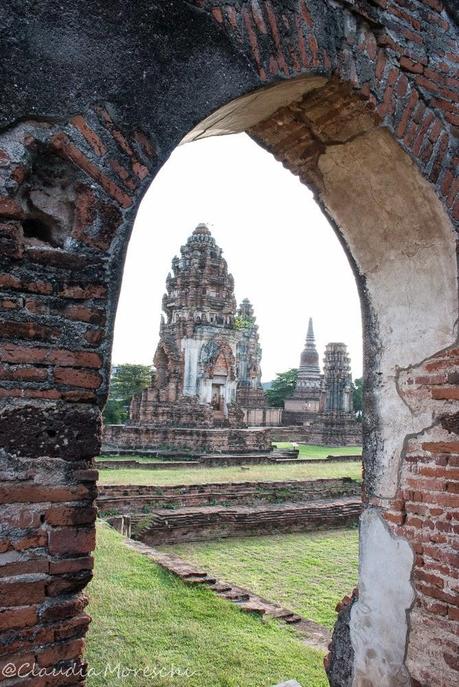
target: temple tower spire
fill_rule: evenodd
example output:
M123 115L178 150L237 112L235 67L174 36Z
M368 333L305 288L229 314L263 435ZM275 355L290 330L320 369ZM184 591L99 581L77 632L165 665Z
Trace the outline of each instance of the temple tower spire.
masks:
M322 379L319 363L319 355L316 347L313 324L311 316L308 321L308 326L304 348L301 354L297 382L294 392L290 398L286 400L284 404L285 412L285 420L286 424L294 424L307 422L310 417L319 411L321 391Z

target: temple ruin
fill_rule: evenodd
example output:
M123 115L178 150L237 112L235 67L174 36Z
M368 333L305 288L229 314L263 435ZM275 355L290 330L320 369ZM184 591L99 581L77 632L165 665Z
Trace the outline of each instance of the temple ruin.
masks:
M140 200L178 144L207 136L245 132L309 187L337 233L353 267L362 303L365 360L364 483L360 535L359 593L342 603L326 669L332 687L450 686L458 683L457 532L454 528L459 450L457 244L459 224L459 200L457 180L458 56L457 4L450 0L358 0L320 0L248 2L195 0L161 3L59 3L27 0L1 5L2 49L0 217L2 312L2 369L0 415L3 525L2 663L29 661L50 668L69 664L83 667L84 636L89 622L83 588L91 578L97 472L93 463L101 448L101 412L108 394L111 343L124 259ZM264 203L265 190L253 184L253 203ZM69 678L59 672L52 687L69 685ZM34 687L42 678L21 678L21 686ZM84 671L71 679L76 686L85 684Z
M234 280L220 249L206 224L200 223L180 250L180 257L173 257L163 298L159 340L153 359L154 367L150 386L131 400L128 424L121 426L108 425L104 430L104 442L106 450L159 448L228 451L270 450L269 433L265 428L282 426L285 439L295 438L300 425L306 442L330 445L360 444L361 428L353 413L350 359L344 343L329 343L326 348L323 375L320 370L312 321L310 317L304 350L301 355L296 387L292 396L286 400L284 409L269 407L261 382L261 362L262 352L253 304L246 297L237 308L234 292Z
M127 426L110 426L105 429L105 444L125 448L139 448L164 446L177 449L185 448L218 451L271 450L270 435L267 429L247 429L245 404L252 411L268 412L261 384L261 353L253 308L246 298L237 311L234 293L234 281L221 251L206 224L199 224L180 250L180 257L174 257L166 282L166 292L163 297L159 341L154 357L154 372L151 385L132 400Z
M351 364L346 344L340 342L327 344L324 357L324 374L321 373L316 345L312 318L310 317L304 350L302 351L295 390L284 402L283 425L292 426L301 426L304 431L303 439L311 443L330 445L359 445L361 441L361 425L356 419L353 406Z

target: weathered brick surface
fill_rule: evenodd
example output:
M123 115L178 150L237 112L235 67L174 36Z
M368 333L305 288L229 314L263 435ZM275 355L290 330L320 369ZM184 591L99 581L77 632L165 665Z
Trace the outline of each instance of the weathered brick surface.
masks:
M459 348L452 348L427 360L419 366L400 373L400 391L415 413L420 412L429 398L435 401L434 407L436 420L432 426L417 436L408 438L400 479L399 491L391 504L375 503L386 508L384 516L396 534L408 539L415 553L415 562L412 576L416 592L416 600L410 615L411 631L408 644L407 663L410 673L421 685L428 684L448 685L456 683L458 666L453 657L458 656L459 604L458 587L459 483L459 412L455 396L447 392L455 388L451 383L456 377L459 366Z
M106 399L111 335L125 247L136 208L152 177L184 134L214 109L253 88L304 75L322 75L328 82L302 100L252 129L251 134L316 192L324 186L318 163L324 151L374 127L385 126L436 191L453 224L459 226L459 187L456 176L459 80L454 5L450 0L383 0L284 2L196 0L184 4L194 17L179 41L180 26L174 14L171 37L158 50L166 56L155 75L144 72L144 82L160 90L148 98L148 109L135 94L126 107L112 82L105 93L103 82L90 83L88 101L78 107L88 74L75 89L70 77L71 100L62 91L62 102L68 104L68 115L46 119L45 113L62 111L48 99L38 122L31 119L32 93L24 88L27 106L0 136L0 435L2 452L0 499L7 509L6 528L0 535L0 566L7 584L14 584L18 574L45 576L43 600L33 586L24 603L0 608L6 631L2 647L19 660L56 661L81 654L79 639L88 624L80 619L86 602L78 589L87 581L88 553L94 544L91 521L94 495L90 460L100 447L98 410ZM454 685L458 672L454 640L458 619L453 573L457 468L457 369L457 353L451 352L428 361L404 390L408 403L430 407L436 424L408 444L400 478L400 494L386 513L388 524L410 542L417 555L413 576L417 597L411 614L407 666L420 685ZM184 96L180 90L181 73L166 82L157 77L172 63L188 68L197 62L196 74L183 78ZM164 40L148 27L148 70L152 59L152 40ZM171 2L161 7L163 27L175 7ZM201 21L203 48L196 41L196 25ZM9 41L16 25L13 20L4 33ZM44 680L30 678L26 684L45 686ZM219 72L220 64L231 65L232 72ZM173 52L175 42L182 54L178 62ZM115 93L116 106L103 102ZM142 20L135 25L140 35L146 22ZM210 88L198 78L198 73L209 79ZM12 101L20 85L5 97ZM143 54L136 39L136 58ZM53 97L62 90L53 83ZM86 508L89 521L80 520ZM83 21L74 23L83 32Z
M349 496L360 496L360 483L349 478L319 480L258 482L210 483L201 485L153 486L141 486L129 485L125 486L105 485L99 491L97 504L101 513L138 513L156 508L173 507L191 507L211 505L250 505L300 501L305 502L319 499Z

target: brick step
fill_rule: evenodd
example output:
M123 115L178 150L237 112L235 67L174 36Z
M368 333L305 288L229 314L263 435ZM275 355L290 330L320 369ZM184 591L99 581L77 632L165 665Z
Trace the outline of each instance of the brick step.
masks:
M206 585L208 589L229 602L233 603L243 612L270 617L280 622L284 622L293 627L301 636L305 643L322 650L326 650L330 641L330 634L326 628L315 622L304 618L294 612L255 594L248 590L219 580L199 569L174 554L167 554L154 548L137 541L126 539L126 544L138 552L150 558L170 572L177 575L186 585ZM180 571L186 571L195 570L196 574L183 576Z

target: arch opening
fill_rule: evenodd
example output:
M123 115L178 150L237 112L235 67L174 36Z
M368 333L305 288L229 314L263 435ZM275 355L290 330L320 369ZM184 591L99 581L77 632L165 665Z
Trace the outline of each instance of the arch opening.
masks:
M273 94L277 87L256 94L213 114L183 140L187 142L208 136L235 133L244 130L312 190L319 204L336 231L352 265L360 293L364 324L366 411L364 427L365 508L361 524L360 601L354 601L350 622L349 660L354 680L373 680L375 684L390 684L395 676L416 674L415 662L409 657L419 650L417 634L409 643L407 618L413 606L414 592L412 581L414 558L404 530L410 471L403 462L407 454L407 437L418 437L437 424L441 407L437 404L412 404L408 385L412 371L454 345L457 302L454 236L449 218L433 190L389 133L382 127L371 106L341 82L305 79L303 85L295 84L293 101L285 96L285 85L279 98ZM385 630L388 622L396 628L389 639ZM400 526L395 533L389 528L394 521ZM371 627L371 633L362 633L362 625ZM417 610L411 616L418 620ZM438 276L433 284L432 273Z
M362 517L360 595L343 623L345 666L332 654L329 665L332 684L388 686L437 680L448 686L456 681L451 596L453 590L451 509L451 464L457 453L457 416L454 406L457 378L457 274L453 227L455 195L452 148L454 108L443 110L432 99L432 82L409 71L415 63L405 57L406 35L392 28L405 48L387 47L387 32L369 29L387 23L385 9L371 7L372 20L355 8L357 17L341 7L337 13L339 28L317 44L312 29L320 11L302 11L300 49L307 33L309 50L295 67L295 50L290 51L287 65L282 50L290 40L293 11L284 16L280 37L271 12L272 45L262 13L254 17L265 44L261 53L250 39L251 58L237 37L211 43L217 57L235 55L227 88L196 95L197 107L180 118L165 96L158 115L142 103L142 124L133 123L134 105L93 104L105 100L104 87L96 86L79 114L64 122L42 116L21 119L2 134L2 184L0 237L6 269L1 276L4 309L1 431L7 484L1 495L7 506L6 573L14 602L29 604L23 616L8 608L11 646L25 625L27 638L21 635L21 655L30 649L43 662L56 663L55 644L69 659L80 656L88 620L80 592L90 578L96 477L90 463L99 448L99 410L106 398L113 321L126 245L138 201L175 142L210 108L260 84L306 70L340 74L352 87L324 76L306 78L293 98L282 96L264 110L262 93L255 90L250 102L257 114L246 121L244 108L231 107L243 122L238 124L311 187L348 253L360 288L365 324L366 396L364 513ZM206 28L237 26L237 14L199 4L199 17L207 12ZM212 85L222 79L217 58L203 78L184 80L190 102L208 76ZM428 31L445 33L453 45L449 15L433 9ZM420 41L420 65L429 64L435 75L440 58ZM19 591L17 574L34 575ZM231 130L226 117L217 116L216 125ZM44 182L57 193L37 193ZM172 106L181 100L174 82ZM320 26L331 19L328 7ZM50 112L48 99L41 111Z

